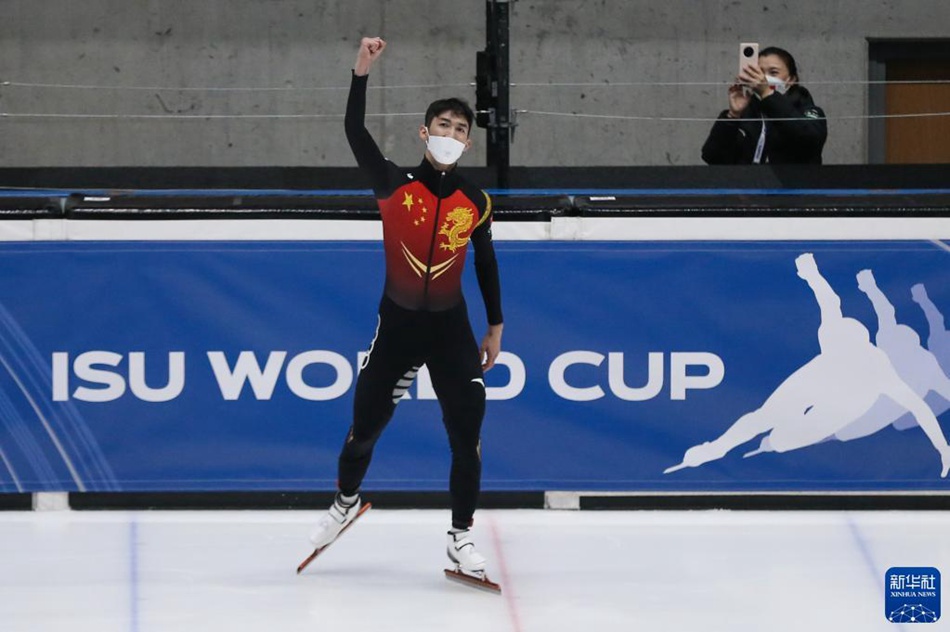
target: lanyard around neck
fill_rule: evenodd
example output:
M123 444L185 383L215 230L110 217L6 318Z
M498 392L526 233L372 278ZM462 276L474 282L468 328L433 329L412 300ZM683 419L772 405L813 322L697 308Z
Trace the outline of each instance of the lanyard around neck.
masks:
M763 116L762 121L761 130L753 160L753 164L760 164L762 160L766 139L766 123Z

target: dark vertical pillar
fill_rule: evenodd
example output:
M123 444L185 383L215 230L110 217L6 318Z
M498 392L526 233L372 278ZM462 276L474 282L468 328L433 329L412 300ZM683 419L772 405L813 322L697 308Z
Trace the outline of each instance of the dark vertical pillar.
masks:
M476 63L476 93L477 125L487 128L487 163L489 167L495 167L497 184L501 188L507 188L509 184L510 148L512 127L510 97L509 35L510 25L510 0L486 0L486 49L478 53Z

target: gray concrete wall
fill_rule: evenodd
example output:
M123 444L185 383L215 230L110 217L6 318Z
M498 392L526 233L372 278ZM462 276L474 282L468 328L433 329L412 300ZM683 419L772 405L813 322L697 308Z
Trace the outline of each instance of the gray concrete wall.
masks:
M403 164L418 160L421 147L415 133L426 103L449 92L474 100L475 52L485 46L485 3L480 0L354 0L331 2L288 0L3 0L0 48L0 132L5 140L0 166L345 166L354 164L342 134L342 110L358 37L380 33L391 45L371 78L370 127L388 156ZM761 2L742 0L520 0L512 4L512 106L522 111L512 153L513 165L687 165L700 163L699 152L709 121L658 121L655 117L712 118L725 106L725 86L735 72L738 41L750 40L786 47L797 56L803 80L832 119L826 163L858 163L866 161L866 120L867 106L867 86L859 83L867 78L867 38L925 38L950 36L950 3L945 0ZM484 165L484 130L475 130L476 145L466 162Z

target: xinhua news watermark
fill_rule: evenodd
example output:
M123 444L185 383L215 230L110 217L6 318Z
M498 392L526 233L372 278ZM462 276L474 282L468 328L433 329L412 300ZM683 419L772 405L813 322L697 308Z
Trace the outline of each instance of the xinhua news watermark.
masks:
M941 577L938 569L930 567L892 567L885 573L885 616L891 623L935 623L941 618Z

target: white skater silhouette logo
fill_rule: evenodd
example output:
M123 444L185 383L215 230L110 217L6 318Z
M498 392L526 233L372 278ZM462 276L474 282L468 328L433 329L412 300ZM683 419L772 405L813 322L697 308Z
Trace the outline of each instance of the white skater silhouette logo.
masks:
M864 417L881 398L889 398L897 405L895 416L888 423L908 412L927 435L941 458L941 476L946 477L950 468L950 449L934 414L921 397L901 378L885 351L871 344L869 331L857 320L843 316L839 297L819 272L813 254L805 253L795 259L798 276L805 280L814 294L820 310L821 323L818 332L820 353L781 383L760 408L742 416L717 439L688 448L681 464L666 469L663 473L671 473L687 467L695 467L723 457L734 448L764 433L759 448L745 455L750 456L764 452L785 452L815 444L834 437L856 422L862 423L856 429L871 427L881 421L866 422ZM882 298L871 276L869 283L862 272L862 283L873 300Z
M920 336L911 328L897 322L894 307L878 287L871 270L863 270L857 274L858 288L868 296L874 308L878 321L878 329L875 339L877 347L885 352L900 377L918 396L924 399L936 417L950 408L950 381L934 355L920 345ZM890 425L902 430L915 426L918 422L903 408L889 398L880 398L865 415L835 434L836 439L845 441L870 435Z

